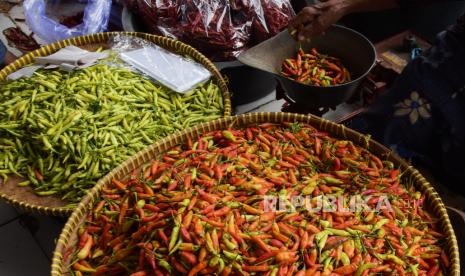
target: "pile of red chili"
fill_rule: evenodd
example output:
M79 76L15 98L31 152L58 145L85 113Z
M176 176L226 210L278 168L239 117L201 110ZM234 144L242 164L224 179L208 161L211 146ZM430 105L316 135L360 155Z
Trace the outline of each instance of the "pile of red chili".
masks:
M184 144L176 146L122 180L113 179L111 183L102 189L101 198L88 214L79 230L79 243L64 255L75 275L91 274L132 275L204 274L233 275L367 275L371 274L426 275L438 275L448 270L449 261L443 246L445 238L435 220L421 207L425 198L401 177L402 173L389 161L383 161L365 149L345 140L338 140L306 124L298 123L271 124L265 123L245 128L205 133L196 141L189 140ZM382 209L377 212L357 211L312 212L305 208L297 208L288 212L264 211L264 195L279 195L285 198L297 195L312 196L310 204L323 196L371 195L366 205L374 208L382 196L388 196L392 209ZM337 204L348 204L349 196Z
M317 86L332 86L346 83L351 81L351 76L349 72L342 64L338 58L333 57L319 53L315 48L312 48L309 53L306 53L300 48L297 53L297 58L289 58L283 61L281 75L288 77L305 84Z

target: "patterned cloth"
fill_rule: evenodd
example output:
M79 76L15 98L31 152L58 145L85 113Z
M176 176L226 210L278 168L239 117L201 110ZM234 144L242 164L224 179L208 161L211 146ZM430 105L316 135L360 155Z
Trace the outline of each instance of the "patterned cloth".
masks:
M415 163L428 166L438 177L447 179L443 183L448 184L465 194L465 34L449 30L440 33L434 46L419 57L410 62L388 92L379 98L367 112L352 121L349 126L357 130L371 135L376 140L389 147L405 158Z

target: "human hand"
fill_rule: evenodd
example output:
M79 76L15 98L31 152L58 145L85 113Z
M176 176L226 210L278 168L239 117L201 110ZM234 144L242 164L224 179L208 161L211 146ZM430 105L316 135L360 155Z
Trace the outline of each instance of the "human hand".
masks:
M297 15L290 23L288 28L292 36L296 38L297 40L302 41L321 34L328 28L349 12L352 4L357 1L343 0L321 0L321 3L306 7L300 12Z

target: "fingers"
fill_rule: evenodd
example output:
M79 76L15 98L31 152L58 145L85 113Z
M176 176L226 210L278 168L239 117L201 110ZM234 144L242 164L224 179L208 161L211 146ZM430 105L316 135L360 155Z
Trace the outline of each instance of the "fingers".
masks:
M328 2L323 3L319 3L318 10L322 11L320 15L315 17L312 22L308 25L302 28L298 29L299 31L296 38L300 41L307 39L313 36L317 36L323 34L325 30L335 23L345 15L345 10L338 5L334 5L333 0L329 0Z
M323 34L327 27L322 24L321 20L318 18L315 20L310 24L301 29L300 30L298 34L297 38L299 41L303 41L311 37L317 36Z
M306 7L289 23L289 31L293 37L300 41L307 40L313 36L317 36L323 34L325 30L338 21L346 12L344 0L324 0L315 5Z
M302 11L298 13L296 17L291 21L289 25L289 29L291 33L295 30L297 29L298 30L302 28L302 26L308 25L309 24L317 17L321 14L321 11L313 6L309 6L302 9Z
M313 6L317 9L324 10L331 7L335 5L335 2L332 0L323 0L325 1L321 1Z

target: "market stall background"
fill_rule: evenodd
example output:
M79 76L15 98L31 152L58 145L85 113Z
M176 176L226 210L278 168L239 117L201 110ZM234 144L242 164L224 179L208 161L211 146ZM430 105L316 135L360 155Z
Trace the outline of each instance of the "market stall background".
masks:
M0 275L50 275L50 263L56 240L66 220L27 213L16 209L0 201L0 244L2 248L0 252ZM25 22L21 1L0 1L0 39L14 55L19 56L34 48L46 44L39 37L31 32ZM235 113L240 114L252 111L280 111L285 103L285 99L280 99L279 92L274 91L264 97L249 103L235 106ZM446 205L464 210L465 198L455 194L437 183L427 171L422 172L432 181L441 195ZM350 114L357 111L362 105L359 100L349 104L345 103L323 114L324 118L336 121L342 121ZM432 14L429 9L416 19L413 25L419 33L430 40L439 29L433 29L428 26L426 18L431 18ZM383 30L386 37L381 37L378 32L366 29L366 35L377 42L382 40L389 36L397 33L405 27L400 24L393 24L389 30ZM434 9L449 13L452 16L444 16L441 18L454 18L453 14L461 12L465 7L458 1L451 1L447 7L435 5ZM110 22L110 30L120 30L122 26L121 18L122 6L114 5ZM385 50L390 41L385 42L377 45L378 51L381 49ZM360 25L360 19L348 18L347 21L351 21L354 26ZM462 221L461 228L455 230L458 235L462 234L465 226ZM459 221L460 217L452 214L451 219ZM69 16L76 12L68 9ZM459 244L463 244L463 241L459 235ZM443 22L441 25L445 26L451 22ZM405 37L405 33L400 37Z

